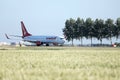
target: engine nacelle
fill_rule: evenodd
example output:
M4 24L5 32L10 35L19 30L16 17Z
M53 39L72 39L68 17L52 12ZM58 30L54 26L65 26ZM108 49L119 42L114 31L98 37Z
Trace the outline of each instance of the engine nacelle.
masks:
M38 40L36 43L37 46L40 46L41 44L40 40L39 42Z

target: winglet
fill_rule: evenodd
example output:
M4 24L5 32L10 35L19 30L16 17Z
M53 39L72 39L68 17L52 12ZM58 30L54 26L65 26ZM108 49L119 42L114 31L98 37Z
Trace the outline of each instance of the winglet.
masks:
M10 39L6 33L5 35L7 39Z

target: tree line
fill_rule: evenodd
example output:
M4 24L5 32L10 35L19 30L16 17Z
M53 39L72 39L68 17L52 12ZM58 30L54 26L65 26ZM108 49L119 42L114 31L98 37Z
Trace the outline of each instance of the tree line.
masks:
M71 19L67 20L66 19L65 26L63 29L63 33L67 41L72 41L72 45L73 45L73 41L74 39L79 40L81 41L81 45L83 45L83 38L90 39L91 41L91 47L93 42L93 38L95 38L99 40L101 45L102 45L102 41L104 38L110 40L111 46L112 44L112 38L115 37L116 37L117 40L120 35L120 18L117 18L115 22L113 19L109 18L107 20L99 19L93 20L90 18L88 18L85 20L81 18L77 18L77 20L70 18Z

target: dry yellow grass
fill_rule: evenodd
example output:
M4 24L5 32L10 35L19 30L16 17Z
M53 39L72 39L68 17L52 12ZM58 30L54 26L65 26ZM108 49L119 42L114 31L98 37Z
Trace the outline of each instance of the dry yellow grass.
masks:
M91 48L83 47L85 48L75 47L32 47L16 48L12 47L14 48L5 48L0 50L0 80L119 80L120 78L120 48Z

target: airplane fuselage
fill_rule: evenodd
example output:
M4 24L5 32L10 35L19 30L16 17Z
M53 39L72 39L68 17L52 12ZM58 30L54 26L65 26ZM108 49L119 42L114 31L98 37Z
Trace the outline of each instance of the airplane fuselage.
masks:
M57 36L27 36L22 39L25 41L32 42L33 43L40 42L42 44L47 44L51 43L63 45L65 41L64 40L64 39Z

